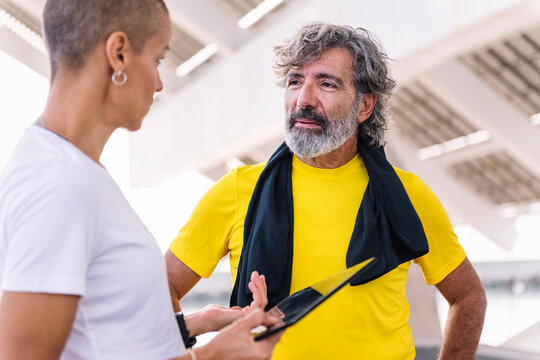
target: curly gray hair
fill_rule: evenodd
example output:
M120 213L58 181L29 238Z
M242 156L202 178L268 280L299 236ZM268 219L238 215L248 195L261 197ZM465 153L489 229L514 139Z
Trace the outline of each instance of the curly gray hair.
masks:
M342 26L321 22L305 23L292 38L274 47L275 58L274 67L280 85L285 86L288 73L293 68L298 68L310 61L318 59L324 51L334 48L343 48L348 50L353 58L353 81L358 99L364 94L371 93L377 95L377 100L372 113L369 118L359 126L360 136L372 144L382 147L385 143L385 131L389 126L388 104L395 82L391 77L388 70L388 63L389 59L379 42L370 32L362 28L354 28L350 26Z

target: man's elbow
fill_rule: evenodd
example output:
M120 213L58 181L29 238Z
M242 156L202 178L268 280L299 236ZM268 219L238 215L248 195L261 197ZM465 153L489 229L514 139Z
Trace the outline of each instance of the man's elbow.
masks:
M484 317L486 311L487 305L487 297L483 286L480 284L472 289L470 289L466 296L462 300L463 306L469 309L468 313L473 313L478 315Z
M481 312L485 314L487 307L487 297L484 289L481 285L477 291L477 292L476 296L478 305L478 309L482 311Z
M487 297L485 291L483 287L481 287L481 300L482 308L485 310L487 307Z

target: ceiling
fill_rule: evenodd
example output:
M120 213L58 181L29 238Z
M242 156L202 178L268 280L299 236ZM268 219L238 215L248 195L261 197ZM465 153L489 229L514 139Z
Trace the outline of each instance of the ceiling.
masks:
M395 130L424 152L424 158L436 158L463 148L479 145L484 147L481 152L469 152L467 158L460 157L444 161L443 165L450 175L495 205L510 204L522 204L540 199L540 172L527 167L516 154L497 146L497 142L490 139L489 127L482 126L469 118L475 115L465 113L458 107L451 105L427 84L419 80L400 86L394 97L394 117L396 124ZM540 22L537 26L512 33L477 50L465 53L457 57L453 66L482 83L521 114L518 118L504 119L508 122L520 121L534 133L537 126L532 124L530 118L535 114L540 112ZM478 142L470 144L475 138L470 136L478 135ZM460 86L467 86L466 82ZM490 108L496 104L489 104Z
M511 6L447 33L421 47L402 52L393 69L399 84L392 101L393 127L389 137L388 154L396 165L419 174L437 193L454 218L470 224L505 248L511 248L516 235L512 220L516 215L540 212L540 115L534 116L540 112L540 1L507 1ZM251 71L241 64L258 66L255 53L279 32L279 22L287 16L316 5L328 10L339 2L296 0L284 1L249 29L240 29L237 22L263 0L172 0L167 2L174 25L171 46L162 74L166 90L157 100L156 113L165 118L181 103L184 110L192 94L212 94L211 87L233 79L232 74ZM132 142L133 172L144 183L148 173L171 175L187 167L195 167L214 178L220 178L233 164L263 162L282 139L280 125L261 130L261 126L242 127L228 117L228 121L234 129L219 130L223 119L217 116L198 124L183 125L182 132L192 134L192 129L211 128L215 135L225 139L222 147L212 148L212 155L193 152L188 155L196 161L182 163L183 148L176 147L179 140L174 138L180 124L164 121L135 135ZM46 76L48 70L44 52L29 45L0 25L0 48ZM45 0L0 0L0 7L34 31L39 32L41 10ZM219 51L183 78L176 75L176 68L210 44L215 44ZM170 161L153 171L152 165L171 155ZM267 90L261 98L278 99L273 93ZM267 114L268 118L281 118L278 111ZM202 137L196 142L208 147L208 141ZM235 103L235 98L231 97L223 102ZM473 6L456 0L460 6ZM159 142L150 150L147 144Z

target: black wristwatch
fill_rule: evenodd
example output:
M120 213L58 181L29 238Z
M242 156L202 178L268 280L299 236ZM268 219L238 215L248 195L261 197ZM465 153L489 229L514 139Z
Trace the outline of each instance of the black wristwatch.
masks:
M175 313L176 320L179 327L182 338L186 348L190 348L194 346L196 342L197 341L195 337L191 337L189 336L189 332L187 328L184 320L184 316L182 312L179 312Z

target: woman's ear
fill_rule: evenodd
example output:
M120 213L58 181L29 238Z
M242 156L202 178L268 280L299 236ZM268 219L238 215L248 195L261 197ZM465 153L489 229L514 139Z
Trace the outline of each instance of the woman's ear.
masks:
M119 70L123 70L127 67L128 57L128 48L129 44L127 36L124 32L120 31L115 31L108 36L106 40L105 47L107 60L114 73Z
M377 100L377 95L373 93L369 93L367 94L362 94L362 98L360 102L360 105L358 117L358 122L361 123L367 119L368 119L371 114L372 113Z

